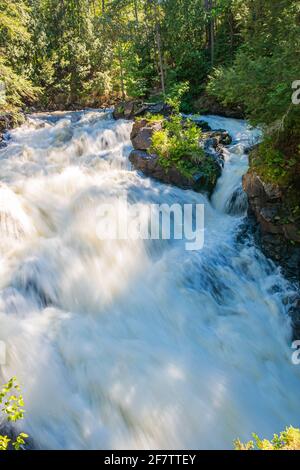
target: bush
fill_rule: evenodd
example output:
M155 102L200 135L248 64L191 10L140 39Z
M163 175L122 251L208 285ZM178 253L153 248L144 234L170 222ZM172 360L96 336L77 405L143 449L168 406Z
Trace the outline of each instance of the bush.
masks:
M20 392L20 388L17 382L15 377L12 377L0 390L0 405L2 406L1 411L5 417L8 422L15 422L24 418L24 403L23 398ZM0 450L5 450L9 449L10 444L14 450L20 450L21 446L23 446L28 435L24 433L21 433L13 440L6 435L0 435Z
M0 74L1 80L5 85L5 96L0 101L0 111L5 110L14 110L21 107L24 103L28 104L32 104L35 100L40 92L40 90L38 87L34 87L30 81L23 76L15 73L12 68L7 65L0 55Z
M189 90L189 86L188 82L182 82L171 86L171 87L168 92L165 100L166 104L173 108L175 114L176 112L178 115L182 104L183 98L188 92Z
M206 171L215 171L214 163L207 159L203 150L199 145L199 141L202 135L201 131L195 124L190 121L182 122L182 117L177 114L170 117L170 121L165 121L163 129L155 132L152 137L152 145L148 152L158 154L160 165L167 170L172 166L177 168L183 176L191 177L197 172L200 164L207 166Z
M254 441L250 441L244 444L239 440L235 440L235 450L240 450L244 451L253 450L300 450L300 429L289 427L278 436L276 433L271 441L265 439L261 440L256 434L253 434Z

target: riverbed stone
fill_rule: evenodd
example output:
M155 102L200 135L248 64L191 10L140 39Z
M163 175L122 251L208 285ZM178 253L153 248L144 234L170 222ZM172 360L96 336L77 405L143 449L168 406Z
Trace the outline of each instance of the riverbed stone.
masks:
M148 150L151 146L151 140L154 132L158 131L162 129L162 122L150 122L146 120L138 120L134 123L131 134L131 139L134 149L139 150Z
M168 105L162 102L160 103L146 103L142 101L136 100L129 101L124 101L117 104L114 109L113 114L114 119L120 119L133 120L138 117L142 117L148 114L155 115L161 115L167 118L172 112L172 108Z

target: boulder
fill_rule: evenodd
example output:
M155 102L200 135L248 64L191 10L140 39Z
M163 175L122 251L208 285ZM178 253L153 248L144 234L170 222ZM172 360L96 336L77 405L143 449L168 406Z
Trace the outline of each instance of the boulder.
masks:
M150 122L146 120L139 120L134 123L131 134L131 139L134 149L139 150L148 150L151 146L151 140L154 132L162 129L162 122L159 121L155 122Z
M126 119L130 120L134 118L136 106L137 106L137 103L133 101L130 101L126 102L122 102L117 105L116 106L113 112L113 117L116 119Z
M192 122L204 132L208 132L212 130L208 123L206 121L200 120L196 120Z
M115 106L113 113L113 117L116 119L123 119L132 120L137 117L142 117L147 114L158 115L162 115L166 117L170 115L172 111L172 108L164 103L155 103L157 104L149 103L144 103L140 101L127 101L121 102Z
M159 157L155 154L149 154L148 152L140 150L133 150L130 155L129 158L135 169L143 172L147 176L152 177L167 184L171 184L179 187L183 189L190 189L199 192L206 192L211 193L215 186L217 180L221 173L221 169L217 162L208 155L207 158L211 159L215 168L214 174L209 174L199 165L198 172L189 177L184 175L174 166L166 169L160 164Z

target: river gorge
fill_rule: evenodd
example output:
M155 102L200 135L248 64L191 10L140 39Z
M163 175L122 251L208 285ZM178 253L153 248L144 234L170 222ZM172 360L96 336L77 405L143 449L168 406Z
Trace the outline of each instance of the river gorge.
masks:
M242 177L249 167L246 149L259 139L260 133L241 120L210 116L203 117L213 129L226 128L234 141L225 150L225 165L212 197L157 182L133 170L129 161L132 122L112 119L111 112L89 111L30 115L25 124L9 133L6 146L0 150L0 340L6 344L7 359L0 372L1 383L16 375L23 389L26 412L25 420L17 425L29 434L35 449L186 449L191 448L232 449L234 439L249 440L253 431L269 438L289 425L299 425L300 366L292 363L292 329L288 310L296 294L296 287L283 277L279 268L266 258L256 245L247 220L245 196L242 191ZM186 251L184 240L102 240L97 237L96 216L99 204L115 203L124 196L130 204L205 204L205 242L202 251Z

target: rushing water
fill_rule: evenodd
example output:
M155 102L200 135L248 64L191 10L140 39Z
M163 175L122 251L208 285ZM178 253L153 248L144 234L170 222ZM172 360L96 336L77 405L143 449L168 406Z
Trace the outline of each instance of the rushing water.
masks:
M299 425L300 366L291 364L291 331L286 304L293 289L255 247L250 238L237 237L243 224L246 201L241 190L241 178L247 167L245 149L258 135L242 121L213 117L206 118L213 128L227 128L234 138L233 145L227 150L225 168L211 202L203 195L164 185L144 177L131 169L129 161L131 122L112 121L108 113L92 112L33 116L27 124L11 132L8 146L0 151L0 257L0 339L7 343L7 364L1 368L1 382L16 374L23 387L27 414L20 427L31 435L36 448L231 448L234 438L249 439L254 431L268 437L289 425ZM115 202L125 194L130 203L205 203L205 247L199 252L187 252L183 241L102 241L96 235L96 207L103 202Z

